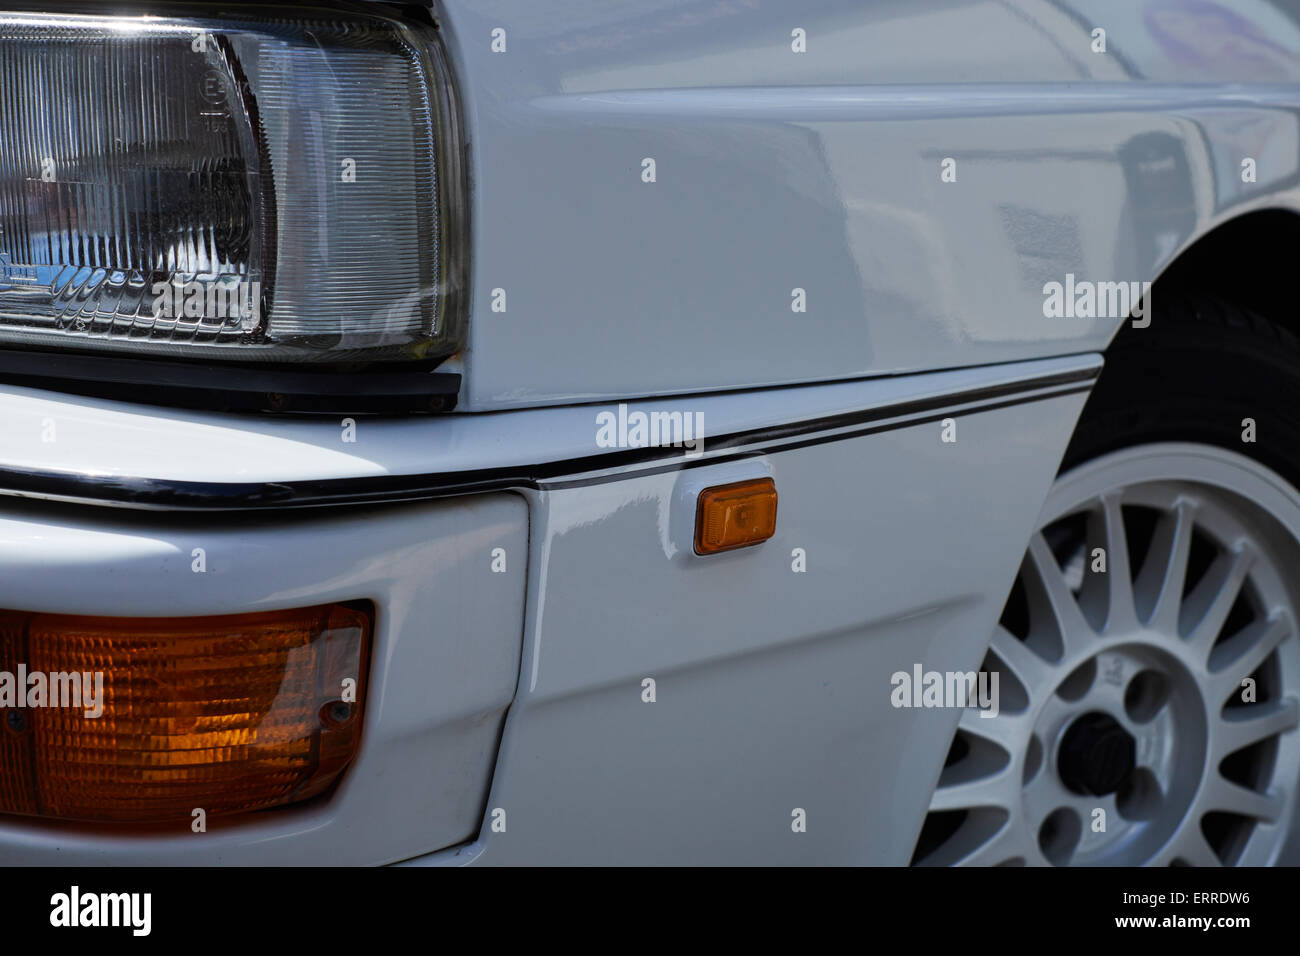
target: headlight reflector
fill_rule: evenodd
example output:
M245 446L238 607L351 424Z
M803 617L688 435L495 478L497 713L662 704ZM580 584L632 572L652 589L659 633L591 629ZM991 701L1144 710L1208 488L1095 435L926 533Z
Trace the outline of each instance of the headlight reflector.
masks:
M458 349L462 326L454 306L458 261L448 229L460 199L453 99L435 34L384 18L297 11L262 20L0 13L0 346L85 351L128 350L138 355L243 362L390 362L441 357Z

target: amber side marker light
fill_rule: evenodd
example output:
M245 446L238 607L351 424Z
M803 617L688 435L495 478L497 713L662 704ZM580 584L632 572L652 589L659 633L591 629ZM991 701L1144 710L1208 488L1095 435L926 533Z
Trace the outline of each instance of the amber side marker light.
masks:
M778 495L772 478L763 478L707 488L700 492L697 502L695 550L698 555L705 555L755 545L774 536Z
M38 614L0 610L0 811L60 820L164 824L190 820L193 809L202 808L210 819L304 800L325 791L352 761L358 747L373 614L349 605L330 605L264 613L186 618L123 618ZM101 715L94 717L94 679L102 673ZM347 681L355 681L355 702L345 702ZM81 700L68 691L79 676Z

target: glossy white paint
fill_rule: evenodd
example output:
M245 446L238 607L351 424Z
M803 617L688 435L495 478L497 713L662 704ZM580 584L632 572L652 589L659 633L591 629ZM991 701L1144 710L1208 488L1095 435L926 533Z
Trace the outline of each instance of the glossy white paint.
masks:
M1300 209L1300 96L1300 16L1281 0L1185 5L1159 0L948 2L828 0L814 4L664 0L626 5L570 0L558 8L525 0L440 0L436 7L462 78L473 178L471 323L462 406L474 410L802 382L1009 361L1103 348L1123 319L1045 319L1043 285L1072 273L1090 281L1152 281L1191 242L1227 219L1261 208ZM1242 182L1242 158L1257 159L1257 182ZM794 288L806 291L807 313L790 311ZM1106 53L1093 53L1092 30L1106 29ZM507 291L507 312L491 310L493 289ZM656 160L656 182L642 182L642 159ZM807 53L790 49L795 28L806 31ZM945 158L956 160L956 182L939 178ZM506 52L492 52L492 30L505 30Z
M411 861L416 864L624 863L907 863L959 711L895 709L890 702L892 672L913 668L977 669L1035 516L1024 504L1042 500L1084 396L1074 395L958 418L958 442L943 443L938 422L770 455L750 461L529 496L534 520L525 647L519 692L510 712L480 837L473 845ZM702 560L683 554L678 530L694 488L764 474L773 476L780 496L776 536L760 546ZM791 832L793 809L807 810L807 833ZM792 549L806 552L807 572L792 572ZM656 702L642 701L643 679L656 680ZM506 832L491 829L496 809L505 810Z
M0 413L5 439L0 446L0 490L5 469L215 483L269 482L469 471L569 460L608 451L597 446L599 413L617 411L617 405L567 406L489 414L389 419L351 418L353 443L345 420L232 415L165 409L6 386L0 389ZM776 389L742 395L708 395L628 403L628 411L672 411L703 416L707 456L710 436L927 399L973 389L1006 386L1045 375L1100 368L1098 356L1084 356L795 389Z

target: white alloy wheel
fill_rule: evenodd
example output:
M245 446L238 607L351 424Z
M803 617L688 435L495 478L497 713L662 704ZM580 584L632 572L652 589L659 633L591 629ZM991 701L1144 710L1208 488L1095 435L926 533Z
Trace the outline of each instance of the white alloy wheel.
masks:
M1291 826L1300 766L1300 616L1300 494L1272 471L1240 454L1206 444L1164 443L1135 446L1102 456L1060 476L1049 494L983 667L999 673L1001 712L992 719L965 710L918 844L916 863L953 865L1256 865L1274 862Z

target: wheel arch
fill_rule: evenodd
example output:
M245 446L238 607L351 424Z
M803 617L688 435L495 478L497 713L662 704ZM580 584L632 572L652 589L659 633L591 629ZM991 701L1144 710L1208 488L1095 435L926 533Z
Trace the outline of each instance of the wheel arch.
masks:
M1152 285L1150 294L1152 321L1170 320L1169 313L1161 313L1159 303L1169 294L1208 293L1265 316L1300 334L1300 312L1286 305L1295 298L1295 250L1300 248L1300 210L1281 205L1273 205L1237 214L1196 237L1175 255ZM1144 331L1126 318L1109 341L1107 352L1129 342Z

